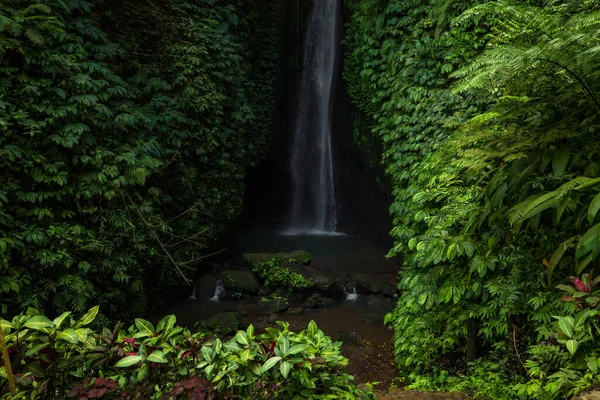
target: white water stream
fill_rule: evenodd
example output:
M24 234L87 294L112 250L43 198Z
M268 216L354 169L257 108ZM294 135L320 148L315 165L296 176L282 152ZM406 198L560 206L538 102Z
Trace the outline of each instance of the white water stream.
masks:
M290 233L295 234L309 233L329 234L336 231L336 200L334 184L334 170L332 148L331 95L339 43L336 32L340 14L340 0L313 0L304 43L303 62L297 97L297 111L294 136L291 152L291 167L293 182L293 194Z

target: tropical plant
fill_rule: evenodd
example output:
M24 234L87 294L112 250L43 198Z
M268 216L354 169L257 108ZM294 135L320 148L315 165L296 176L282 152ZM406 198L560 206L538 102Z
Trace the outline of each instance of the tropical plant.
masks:
M195 398L282 398L345 399L368 398L369 394L358 390L353 384L351 376L342 371L347 361L340 353L341 342L333 342L312 322L300 333L290 332L288 323L278 322L282 329L268 328L266 333L256 336L252 325L245 331L238 331L232 339L226 341L177 326L175 316L166 316L155 325L144 319L136 319L135 324L126 329L119 322L113 330L104 328L101 333L89 328L100 308L95 307L77 320L68 311L51 321L32 308L8 321L0 318L0 325L6 341L5 358L0 367L0 397L5 398L142 398L146 399ZM14 378L15 387L9 387L8 381Z

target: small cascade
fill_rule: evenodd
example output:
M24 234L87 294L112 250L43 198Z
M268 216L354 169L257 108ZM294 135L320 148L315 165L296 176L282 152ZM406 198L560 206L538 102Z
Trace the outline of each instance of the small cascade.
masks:
M188 299L193 301L197 300L196 293L197 289L197 285L195 283L193 286L193 289Z
M350 285L351 287L349 293L346 289L346 287L344 287L344 292L346 302L347 301L356 301L359 297L359 296L354 285Z
M216 284L216 285L213 297L212 296L209 300L213 302L219 302L219 298L225 291L224 285L222 280L218 280Z

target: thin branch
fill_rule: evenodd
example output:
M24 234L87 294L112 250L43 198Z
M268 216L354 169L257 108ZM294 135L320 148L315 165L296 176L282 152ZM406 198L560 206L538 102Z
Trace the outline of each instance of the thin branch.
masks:
M181 270L179 266L176 261L175 261L158 236L152 226L145 218L143 215L135 205L135 203L132 199L128 193L125 193L131 203L134 207L137 213L141 219L147 226L149 228L152 235L175 268L188 285L191 281L185 275Z

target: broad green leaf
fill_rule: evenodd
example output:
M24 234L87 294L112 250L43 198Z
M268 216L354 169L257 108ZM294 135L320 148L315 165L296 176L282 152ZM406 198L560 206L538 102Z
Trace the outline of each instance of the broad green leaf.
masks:
M592 225L598 212L599 210L600 212L600 193L598 193L593 199L590 204L588 208L588 212L587 216L589 224Z
M133 356L128 356L118 361L115 365L115 367L119 368L123 368L131 366L138 363L143 360L142 356L136 355L131 355Z
M558 317L558 322L560 330L568 337L571 338L573 337L573 331L574 319L571 317Z
M571 244L573 240L569 239L568 240L560 244L551 257L546 266L547 268L547 280L549 285L552 285L552 276L553 272L558 264L562 258L564 254Z
M552 168L555 175L559 176L563 175L566 169L571 153L571 149L563 147L555 150L554 157L552 163Z
M577 291L575 288L569 285L559 284L561 285L557 285L556 288L561 290L566 291L570 293L576 293Z
M202 354L204 359L209 362L212 362L212 351L209 347L205 345L206 346L202 346L201 351Z
M33 346L28 348L27 352L25 354L26 357L36 357L40 350L41 350L49 346L51 342L42 342L44 343L39 343Z
M314 337L317 332L318 332L318 328L316 322L313 320L312 319L308 325L307 332L310 338Z
M290 348L290 344L288 339L287 337L282 335L280 339L280 350L283 356L285 356Z
M255 363L253 363L250 368L252 372L256 375L260 376L262 374L261 370L261 366L259 364Z
M236 341L241 344L245 346L249 345L250 343L247 333L243 331L238 331L236 334Z
M66 319L71 313L72 312L68 311L66 312L65 312L53 320L53 322L54 326L58 329Z
M590 370L595 374L598 372L598 366L597 359L593 358L593 359L588 360L587 365Z
M287 378L289 373L291 369L291 365L289 362L285 361L282 361L280 365L280 371L284 378Z
M168 361L162 351L157 350L153 352L147 357L147 360L152 362L159 363L167 363Z
M149 368L148 364L142 364L138 371L137 378L140 383L142 381L148 376Z
M277 364L282 358L278 356L277 356L269 358L266 362L265 362L261 368L261 373L263 373L263 374Z
M569 352L574 355L576 353L578 345L577 341L573 339L566 341L566 346Z
M14 325L12 324L8 321L4 319L0 318L0 329L14 329Z
M138 318L135 319L135 324L139 331L148 335L152 335L155 333L154 326L148 321L144 319Z
M174 327L176 322L176 318L175 315L168 315L160 320L157 325L156 330L159 331L169 331Z
M78 326L84 326L94 321L95 318L98 313L99 309L99 306L96 306L92 308L83 316L81 318L78 322Z
M292 355L303 352L303 351L307 350L309 346L304 344L299 344L291 347L286 354L287 355Z
M252 340L254 337L254 328L252 324L251 323L248 327L246 332L249 339Z
M25 322L23 326L31 329L38 330L39 330L53 326L53 323L47 317L39 315L30 318Z
M76 329L75 332L77 334L79 342L84 342L87 340L88 334L88 330L84 328L78 328L80 329Z
M66 330L61 332L57 335L57 339L63 340L73 344L77 344L79 341L79 336L75 330L73 329L68 329Z

